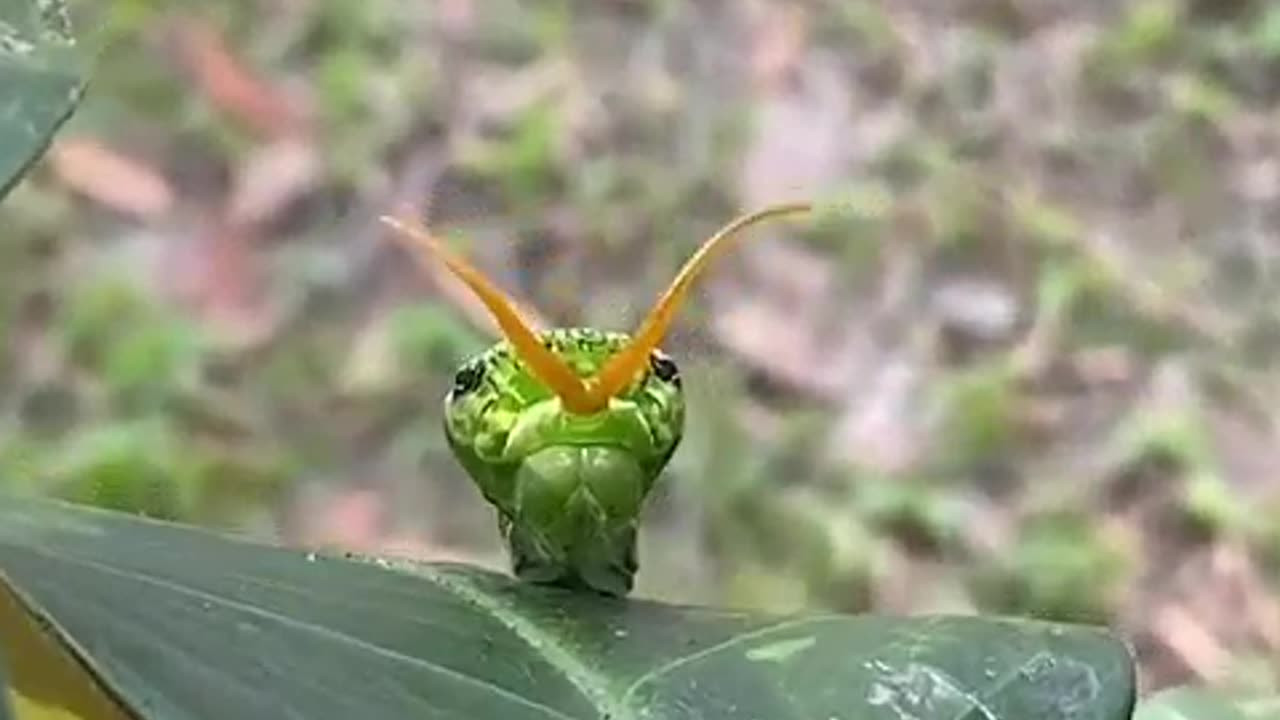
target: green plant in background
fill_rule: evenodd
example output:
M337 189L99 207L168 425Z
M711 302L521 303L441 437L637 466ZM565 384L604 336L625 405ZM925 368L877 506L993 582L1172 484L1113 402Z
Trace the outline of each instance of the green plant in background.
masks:
M188 465L176 462L174 439L163 421L140 421L132 423L118 422L83 434L57 448L57 456L42 458L40 483L47 484L46 494L90 505L168 519L184 517L191 506L191 483L182 481L181 471Z
M1260 521L1222 476L1220 460L1215 453L1207 421L1198 407L1189 402L1185 407L1138 412L1125 423L1116 439L1117 452L1129 465L1136 466L1143 462L1155 462L1169 467L1180 480L1178 491L1178 509L1189 530L1200 536L1208 538L1251 531L1255 526L1265 526L1265 521Z
M1016 418L1018 394L1016 369L1006 362L992 361L949 376L938 392L940 410L939 437L945 438L945 452L951 462L963 467L969 467L989 460L1011 450L1015 446Z
M505 191L504 196L510 198L518 211L530 212L554 192L560 181L557 171L555 140L560 123L558 106L550 100L532 104L518 117L509 137L480 144L468 149L464 165L474 170L480 177L500 183Z
M1249 39L1269 62L1275 62L1280 59L1280 7L1273 4L1267 4L1262 12L1261 20L1253 26Z
M391 338L396 358L406 374L412 376L424 376L435 373L451 373L470 356L479 352L484 346L483 338L472 329L459 321L456 315L433 303L400 307L389 318Z
M66 300L56 324L67 358L94 377L101 378L111 401L133 412L162 409L172 404L177 393L197 382L207 348L195 327L169 308L154 301L126 278L112 275L77 285Z
M204 376L212 352L195 326L149 296L131 280L104 272L76 286L57 307L47 345L70 372L43 379L29 379L15 391L17 406L12 425L0 439L0 485L159 518L241 526L268 506L267 500L278 495L293 469L275 448L221 438L210 427L208 400L192 400L206 391Z
M1174 54L1185 27L1182 4L1179 0L1140 0L1125 5L1119 20L1097 39L1086 69L1086 77L1097 88L1104 91L1127 89L1129 84L1125 79L1136 74L1129 72L1135 68L1168 60Z
M1105 622L1111 615L1126 571L1125 558L1094 525L1087 516L1058 512L1031 518L1022 532L1017 546L1008 554L996 558L974 573L973 584L979 599L994 612L1035 615L1067 622Z

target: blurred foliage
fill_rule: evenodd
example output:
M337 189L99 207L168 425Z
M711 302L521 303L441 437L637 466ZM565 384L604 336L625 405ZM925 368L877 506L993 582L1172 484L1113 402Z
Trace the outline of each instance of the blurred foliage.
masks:
M409 264L373 221L403 201L420 208L499 282L554 323L630 328L703 236L738 209L797 194L845 200L841 214L744 240L701 285L668 345L681 364L691 409L685 439L647 519L641 590L673 599L775 607L988 610L1113 624L1136 636L1149 685L1183 681L1203 668L1154 618L1153 608L1187 602L1179 587L1236 587L1195 563L1208 552L1241 555L1258 618L1279 611L1280 547L1278 423L1280 176L1280 12L1271 3L1159 0L1095 3L972 0L940 9L915 3L472 2L232 2L162 8L139 0L77 5L98 54L95 88L66 134L110 152L169 190L171 202L125 203L118 165L55 152L0 208L8 239L0 249L0 423L0 478L57 495L164 516L280 534L296 542L370 544L493 561L492 518L443 445L439 405L458 363L492 339L466 294ZM1187 610L1232 655L1280 654L1280 638L1261 620L1238 632L1227 591Z

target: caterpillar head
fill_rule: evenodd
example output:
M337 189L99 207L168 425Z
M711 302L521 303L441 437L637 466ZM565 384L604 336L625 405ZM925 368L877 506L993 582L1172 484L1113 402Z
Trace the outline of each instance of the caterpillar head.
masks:
M535 581L588 587L617 596L629 592L637 565L635 555L637 520L655 481L681 441L685 412L680 375L676 363L658 347L697 277L729 238L748 226L770 217L810 211L809 203L772 206L736 219L707 240L685 265L632 335L585 329L534 330L510 299L476 268L411 219L383 218L423 261L437 258L471 289L489 310L503 335L502 341L461 366L445 399L445 433L456 457L495 508L518 576Z

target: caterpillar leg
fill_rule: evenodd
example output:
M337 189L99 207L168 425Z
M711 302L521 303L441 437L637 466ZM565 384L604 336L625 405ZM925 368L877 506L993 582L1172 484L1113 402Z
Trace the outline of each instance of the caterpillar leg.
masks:
M622 597L631 592L638 567L638 529L635 523L626 524L578 541L569 546L556 545L535 529L511 520L504 515L500 519L500 529L506 542L514 575L523 581L577 590L590 590L604 595Z

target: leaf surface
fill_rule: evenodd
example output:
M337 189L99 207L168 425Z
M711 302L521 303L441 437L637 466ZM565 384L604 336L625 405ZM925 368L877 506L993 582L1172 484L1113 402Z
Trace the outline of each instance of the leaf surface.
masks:
M841 615L778 616L597 597L537 587L472 568L317 555L255 544L191 529L48 501L8 498L0 507L0 572L28 598L30 608L75 640L84 661L143 718L425 718L599 720L717 719L918 720L1129 719L1134 695L1134 672L1126 647L1101 630L1028 621L966 617L903 618Z
M55 132L71 114L78 103L85 86L83 70L62 0L0 0L0 198L4 197L31 164L43 154Z

